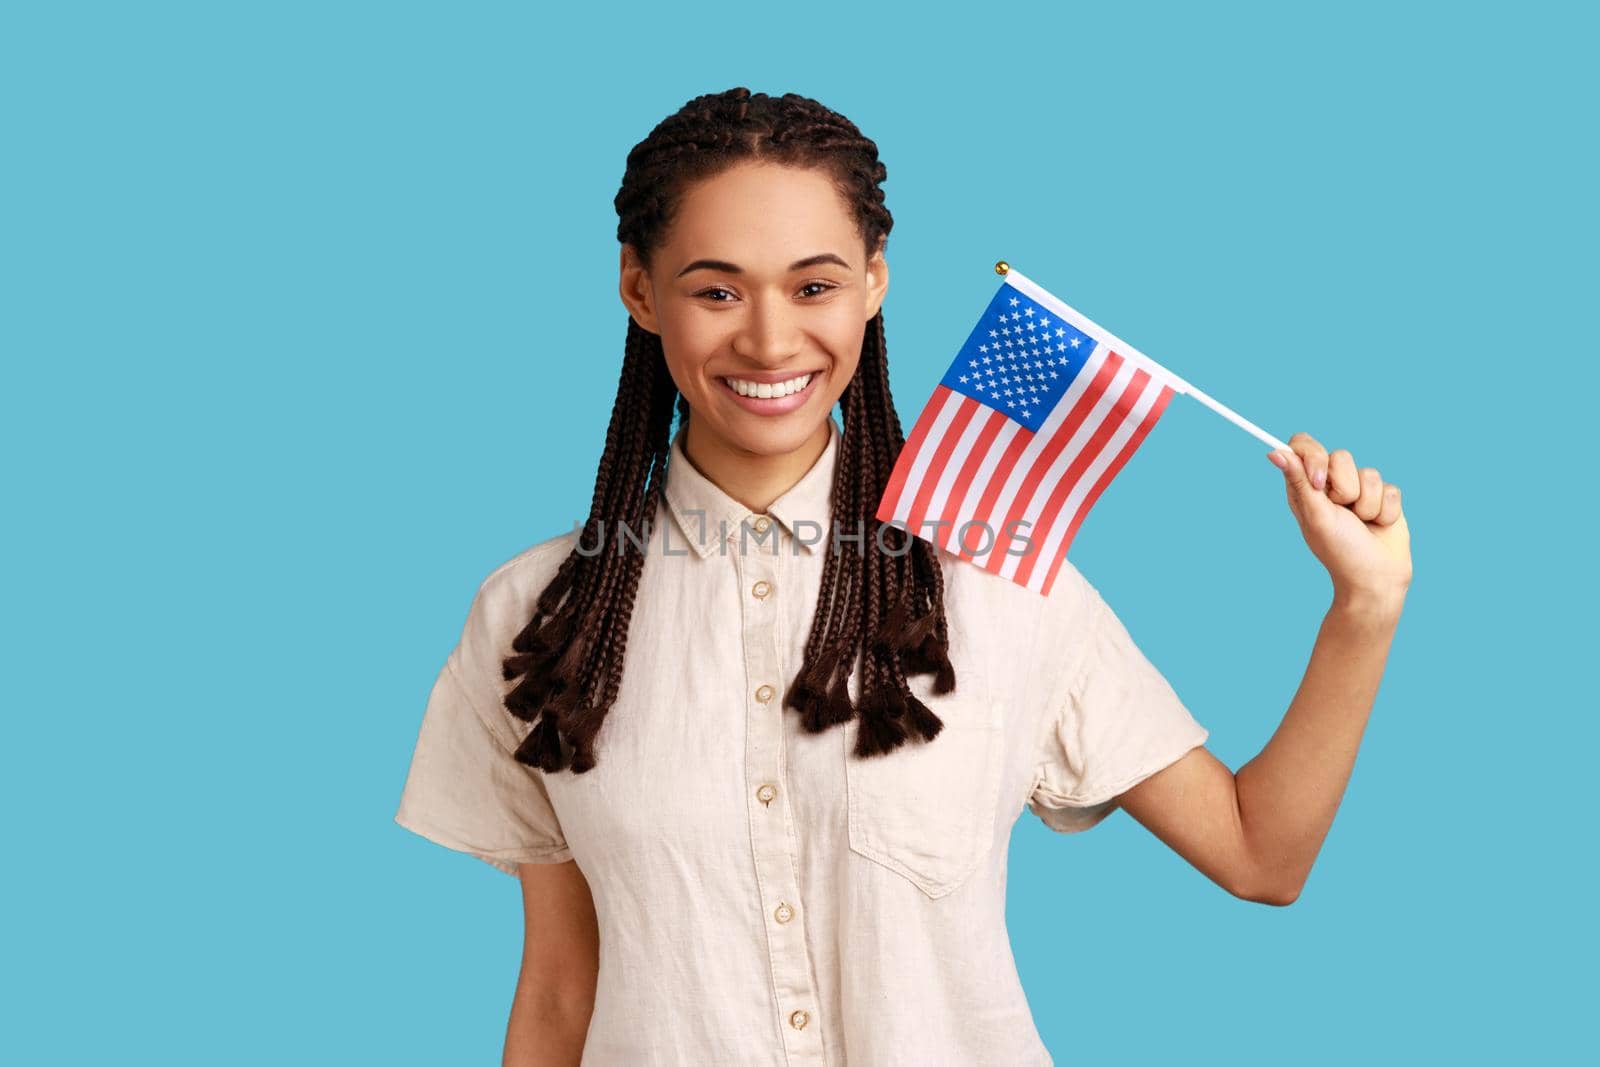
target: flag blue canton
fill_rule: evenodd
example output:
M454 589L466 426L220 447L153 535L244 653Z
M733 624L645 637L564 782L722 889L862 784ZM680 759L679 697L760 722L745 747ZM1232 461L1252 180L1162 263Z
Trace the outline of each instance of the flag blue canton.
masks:
M1008 284L1003 283L941 381L944 386L972 398L1008 416L1036 433L1088 360L1094 348L1094 340Z

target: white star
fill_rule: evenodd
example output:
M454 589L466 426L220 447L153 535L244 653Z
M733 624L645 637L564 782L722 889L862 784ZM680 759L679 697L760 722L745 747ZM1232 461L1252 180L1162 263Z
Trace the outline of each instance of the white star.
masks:
M1012 307L1016 306L1019 302L1017 298L1011 297L1009 302Z
M1078 348L1080 345L1080 339L1075 337L1070 341L1072 348Z
M1030 317L1034 314L1034 310L1030 306L1030 308L1025 309L1025 315Z

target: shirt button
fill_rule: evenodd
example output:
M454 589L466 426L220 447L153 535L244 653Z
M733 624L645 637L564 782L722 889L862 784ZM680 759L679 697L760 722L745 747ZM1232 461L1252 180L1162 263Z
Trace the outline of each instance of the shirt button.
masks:
M765 703L769 702L775 693L774 687L765 684L757 688L754 695L758 702Z
M793 917L794 913L792 908L786 903L780 902L774 912L774 916L777 922L782 923L788 923Z
M770 521L765 515L757 518L753 524L754 529L758 533L763 533L770 527Z
M757 791L757 798L765 805L770 804L771 800L775 798L776 792L776 788L770 784L763 784Z
M755 583L751 590L753 595L759 599L763 599L767 597L771 590L771 586L767 581L763 580Z
M799 1030L803 1029L807 1024L809 1020L809 1013L804 1010L797 1010L792 1012L789 1018L790 1024L794 1029Z

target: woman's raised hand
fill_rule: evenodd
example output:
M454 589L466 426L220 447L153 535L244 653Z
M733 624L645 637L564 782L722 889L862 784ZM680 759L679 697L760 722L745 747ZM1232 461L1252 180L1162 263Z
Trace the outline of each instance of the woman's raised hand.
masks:
M1376 467L1358 467L1349 449L1327 451L1315 438L1301 431L1288 439L1292 452L1274 449L1267 457L1283 471L1289 507L1298 522L1307 545L1328 571L1337 597L1352 598L1371 597L1398 610L1412 577L1408 527L1402 508L1398 486L1383 481Z

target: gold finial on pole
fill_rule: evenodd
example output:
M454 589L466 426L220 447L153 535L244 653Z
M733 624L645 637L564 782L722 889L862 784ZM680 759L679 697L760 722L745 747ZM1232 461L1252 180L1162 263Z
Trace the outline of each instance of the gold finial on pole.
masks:
M1009 270L1009 265L1006 261L1002 260L995 263L995 272L999 275L1003 276L1007 274Z

